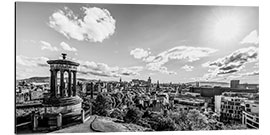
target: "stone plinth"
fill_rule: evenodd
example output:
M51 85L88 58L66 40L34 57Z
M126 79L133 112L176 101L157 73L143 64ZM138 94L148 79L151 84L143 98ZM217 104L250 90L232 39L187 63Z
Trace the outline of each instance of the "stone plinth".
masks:
M63 114L73 112L80 112L82 108L81 109L82 103L82 99L78 96L74 96L72 97L55 98L52 98L44 99L44 101L43 103L47 110L47 113L61 113Z

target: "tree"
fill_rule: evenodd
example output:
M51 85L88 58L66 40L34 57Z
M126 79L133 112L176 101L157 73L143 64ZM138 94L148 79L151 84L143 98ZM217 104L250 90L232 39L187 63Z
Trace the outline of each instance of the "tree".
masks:
M170 116L175 122L179 127L180 130L205 130L209 129L209 126L207 117L201 113L197 110L190 110L189 112L185 113L186 112L175 113L170 115Z
M115 118L122 120L123 118L123 113L120 109L116 108L115 108L110 115L110 117Z
M245 126L247 125L239 124L226 124L228 125L224 125L223 128L225 130L236 130L249 129Z
M172 119L169 117L164 117L163 115L155 114L153 115L152 115L148 122L151 126L151 128L155 130L156 131L174 131L178 129L176 124L173 119Z
M135 123L135 124L141 119L142 115L142 113L138 108L134 107L129 107L126 114L124 118L124 121L127 123Z
M82 98L83 102L82 103L82 107L85 111L86 110L90 109L91 103L92 101L90 97L87 97L87 95L81 91L78 91L78 96Z
M197 110L190 110L188 114L187 113L188 121L188 127L189 125L188 129L195 130L200 130L207 129L208 123L207 117L201 113Z
M109 110L111 110L112 106L112 101L109 95L106 95L102 93L103 94L99 94L96 98L93 104L93 113L101 116L108 116L109 114Z

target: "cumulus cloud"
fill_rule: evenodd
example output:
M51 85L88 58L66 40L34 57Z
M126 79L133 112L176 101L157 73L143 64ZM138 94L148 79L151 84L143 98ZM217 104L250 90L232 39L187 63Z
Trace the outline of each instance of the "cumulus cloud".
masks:
M56 47L54 47L49 43L45 41L40 41L41 45L42 43L41 49L44 50L57 51L58 51L58 48Z
M81 64L79 68L80 68L79 73L82 74L87 75L91 75L107 77L112 77L129 76L134 76L139 75L139 73L143 68L139 66L129 67L127 67L121 68L117 66L113 67L111 67L106 64L102 63L98 63L91 61L92 62L86 61L80 61L79 63Z
M239 71L244 67L246 63L254 62L258 60L258 48L254 47L250 47L248 48L244 48L237 50L229 55L212 62L207 62L203 64L203 66L213 68L209 70L210 73L205 74L204 78L210 78L215 77L218 75L223 75L228 74L235 73Z
M186 60L189 62L200 60L200 58L210 56L208 55L217 51L216 49L200 47L180 46L178 46L162 52L155 56L150 55L150 52L148 51L142 50L138 51L139 49L136 50L139 52L145 52L139 54L145 54L143 55L138 55L141 57L135 57L135 55L132 55L137 59L141 59L145 62L147 63L146 68L153 71L157 71L168 74L176 74L176 72L172 71L168 71L166 66L165 68L164 64L165 64L171 60ZM131 55L135 52L133 50L133 53Z
M72 51L76 52L78 50L75 48L70 46L66 43L65 42L61 42L60 45L64 50L68 51Z
M178 74L174 71L168 71L168 68L164 66L158 65L156 64L158 63L150 63L146 65L146 67L148 70L161 72L162 73L171 75L175 75Z
M64 10L59 10L53 13L49 18L49 26L57 31L62 34L69 39L72 38L80 41L101 42L105 39L114 34L115 30L115 24L116 22L107 9L103 9L95 7L83 7L81 8L82 14L80 15L75 15L72 10L68 9L66 6Z
M240 43L243 44L253 44L258 45L259 43L259 36L257 32L257 30L255 30L250 33L245 37L244 38Z
M194 67L192 66L190 66L186 65L181 68L184 69L186 71L192 71Z
M48 67L49 65L48 66L47 62L49 59L45 57L28 57L20 55L18 56L16 56L16 63L24 66L35 67Z
M152 53L148 51L141 48L137 48L135 49L130 51L130 55L134 56L134 58L139 59L145 58L150 54Z

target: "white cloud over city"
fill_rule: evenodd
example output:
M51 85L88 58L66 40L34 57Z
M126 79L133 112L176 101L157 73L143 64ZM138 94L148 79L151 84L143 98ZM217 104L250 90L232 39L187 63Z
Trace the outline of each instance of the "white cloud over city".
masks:
M36 67L48 67L49 65L48 66L47 62L49 59L45 57L30 57L19 55L20 56L16 56L16 63L23 66Z
M153 71L158 71L162 73L171 74L176 74L176 72L174 71L168 71L168 68L164 66L165 64L171 60L185 60L188 62L193 62L199 60L204 57L206 57L218 50L210 48L202 47L180 46L177 46L162 52L155 56L149 54L152 54L148 51L144 50L140 48L136 48L129 53L137 59L142 59L143 61L147 63L146 68ZM185 67L185 69L189 70L193 70L192 69L191 67Z
M251 32L246 36L244 38L240 43L243 44L253 44L258 45L259 43L259 36L257 30L255 30Z
M86 61L79 61L81 65L80 66L79 73L83 75L92 75L96 76L111 77L129 76L134 76L139 75L139 72L144 68L140 66L127 67L123 67L121 68L117 66L112 67L107 65L107 64L102 63L98 63L91 61L92 62Z
M181 68L184 69L186 71L193 71L194 66L193 68L193 66L186 65Z
M207 62L201 65L204 67L208 67L211 68L207 71L210 73L206 73L204 76L204 78L212 78L220 75L233 74L239 71L244 68L247 63L255 62L259 61L258 60L259 51L257 47L250 47L246 48L242 48L235 51L229 55L222 58L220 58L215 61L211 62Z
M73 11L66 7L65 8L64 10L59 10L53 13L49 18L49 26L55 30L62 34L69 39L72 38L80 41L101 42L105 39L114 34L115 30L115 25L116 21L115 20L107 9L103 9L95 7L83 7L79 10L82 12L82 15L75 15Z
M141 48L137 48L135 49L130 51L130 55L134 56L134 58L139 59L145 58L146 57L152 53L148 51Z
M54 51L58 51L58 48L54 46L53 46L49 43L45 41L40 41L41 45L42 43L41 49L44 50Z
M78 50L76 48L72 47L66 43L65 42L61 42L60 45L63 49L67 51L71 51L76 52Z

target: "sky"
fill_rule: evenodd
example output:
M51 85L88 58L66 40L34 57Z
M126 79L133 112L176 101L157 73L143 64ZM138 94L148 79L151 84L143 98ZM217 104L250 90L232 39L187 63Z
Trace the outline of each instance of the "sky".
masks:
M78 77L90 79L113 80L120 80L129 81L136 78L146 80L150 76L153 82L159 81L165 83L170 82L177 83L197 81L216 81L229 82L230 80L237 79L244 83L259 83L259 7L221 6L164 5L141 5L109 4L88 4L84 3L80 4L72 3L38 3L16 2L16 79L21 79L36 76L49 76L49 65L45 62L50 59L59 59L62 53L67 53L67 58L80 63Z

